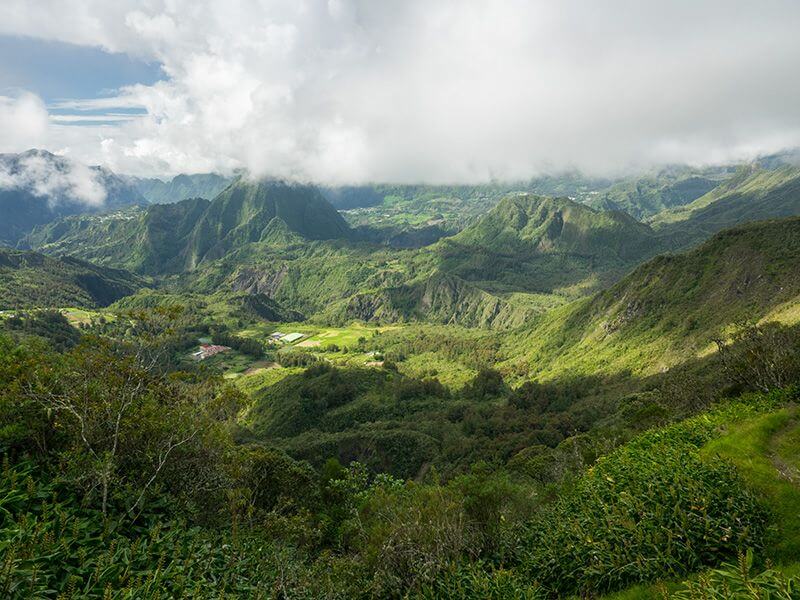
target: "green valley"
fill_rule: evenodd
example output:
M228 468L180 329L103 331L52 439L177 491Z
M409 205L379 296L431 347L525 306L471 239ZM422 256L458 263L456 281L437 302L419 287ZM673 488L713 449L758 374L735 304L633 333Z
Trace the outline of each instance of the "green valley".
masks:
M11 248L0 249L0 517L0 587L9 597L390 598L714 598L729 591L792 598L800 535L796 406L800 381L800 205L796 166L776 161L714 168L671 167L608 181L569 173L516 185L320 187L271 179L200 177L136 183L159 203L70 213L34 226ZM175 195L223 188L209 199Z

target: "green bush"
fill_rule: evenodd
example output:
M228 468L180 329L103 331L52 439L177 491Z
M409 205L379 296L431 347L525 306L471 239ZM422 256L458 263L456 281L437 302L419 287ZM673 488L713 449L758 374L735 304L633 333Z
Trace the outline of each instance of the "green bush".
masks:
M520 556L522 567L552 595L610 592L634 584L665 577L685 574L734 556L744 547L761 548L767 521L765 511L741 480L733 466L720 460L702 460L697 449L715 430L716 424L712 419L697 419L674 427L647 434L605 457L570 489L534 518L522 538Z
M768 569L760 573L753 573L753 552L749 549L746 553L740 554L736 563L727 563L720 568L701 573L695 581L686 582L683 587L671 596L674 600L735 600L741 598L772 600L797 600L800 596L800 582L795 578L788 578L776 571Z

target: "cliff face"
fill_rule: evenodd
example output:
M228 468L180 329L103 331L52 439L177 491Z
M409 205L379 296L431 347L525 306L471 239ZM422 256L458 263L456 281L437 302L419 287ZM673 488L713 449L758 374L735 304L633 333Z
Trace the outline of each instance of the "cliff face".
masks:
M283 265L276 270L253 268L244 268L237 273L231 284L233 291L240 292L245 292L249 294L263 294L269 297L274 297L285 278L288 272L288 265Z

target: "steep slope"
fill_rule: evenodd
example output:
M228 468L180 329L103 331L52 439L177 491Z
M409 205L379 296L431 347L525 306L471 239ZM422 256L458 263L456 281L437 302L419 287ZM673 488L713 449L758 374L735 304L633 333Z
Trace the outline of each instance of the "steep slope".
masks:
M231 183L232 179L213 173L187 175L183 174L178 175L168 181L154 178L132 178L133 183L146 200L151 203L172 203L191 198L199 198L212 199L220 193Z
M486 290L500 293L518 291L572 295L593 289L617 278L632 265L664 249L648 226L619 211L600 212L565 198L552 199L528 194L515 194L505 198L483 218L453 237L442 240L438 246L440 270L472 282Z
M716 188L687 205L660 213L653 218L651 224L659 234L672 237L677 245L686 246L706 238L724 228L751 221L800 215L800 167L785 165L768 171L755 166L743 168L733 177Z
M119 266L141 273L160 275L195 269L200 263L220 258L229 252L253 242L264 242L269 245L281 246L299 240L348 237L349 229L343 219L312 187L273 182L249 183L240 179L211 202L197 198L171 204L151 205L145 209L95 217L72 217L52 223L35 231L24 240L29 247L53 254L74 254L101 264Z
M477 223L453 237L452 241L463 245L479 247L500 254L527 253L560 253L603 256L625 260L639 255L652 240L653 236L648 227L619 212L598 212L565 198L549 198L522 193L508 196Z
M284 224L288 230L304 238L314 240L344 238L349 235L349 227L333 206L325 200L316 187L273 181L254 183L241 179L232 184L216 197L197 223L188 240L187 252L187 267L192 268L204 260L219 258L232 249L248 243L262 240L265 233L275 228L274 219Z
M36 229L23 240L22 245L55 255L74 255L99 264L124 268L138 273L161 274L181 271L184 266L184 253L187 239L199 219L209 205L208 201L201 199L190 199L175 204L153 205L146 208L124 211L102 215L81 215L67 217Z
M89 167L63 157L41 150L30 150L20 154L0 154L0 243L13 245L36 226L44 224L62 216L85 213L97 213L147 203L142 195L124 179L101 167Z
M134 292L146 284L143 280L125 271L101 267L71 257L53 258L38 253L0 248L0 310L70 306L92 308L107 305Z
M532 376L550 377L561 374L617 373L622 372L653 373L712 350L711 340L736 322L762 319L795 322L800 314L800 217L781 220L754 223L723 231L699 247L684 254L660 256L642 265L609 289L556 310L507 340L508 369Z
M712 190L733 174L732 168L725 167L700 169L679 166L662 169L650 175L627 179L616 184L605 190L587 196L586 205L599 210L621 210L638 219L645 219L662 211L688 204Z

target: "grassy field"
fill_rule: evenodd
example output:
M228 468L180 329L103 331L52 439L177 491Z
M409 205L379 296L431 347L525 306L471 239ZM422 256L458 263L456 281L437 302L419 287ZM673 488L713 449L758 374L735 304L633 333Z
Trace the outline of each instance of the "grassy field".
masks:
M345 327L327 327L301 322L297 323L263 323L235 332L240 336L266 340L273 332L281 332L286 334L295 332L303 334L304 338L287 345L294 346L308 342L319 342L319 344L305 344L301 347L311 349L315 347L323 349L327 346L335 344L340 347L353 347L357 345L360 338L369 338L378 333L398 329L401 325L381 326L369 325L355 322Z
M231 350L214 355L202 361L202 365L210 369L216 370L220 371L225 378L237 378L242 376L244 372L252 367L256 360L249 356L234 350Z
M108 321L115 321L116 315L110 312L103 310L96 310L72 307L62 307L51 309L62 313L73 326L77 326L90 323L97 320L101 317ZM42 309L29 309L24 311L14 310L6 310L0 311L0 319L4 319L15 315L20 312L35 312Z
M412 356L398 364L398 370L408 376L421 379L429 377L435 377L443 384L451 389L460 389L477 374L476 370L442 356L434 352L427 352Z
M301 373L304 369L300 367L285 368L278 366L273 368L260 370L249 375L244 376L234 379L234 385L246 394L250 394L269 386L273 385L288 376Z

